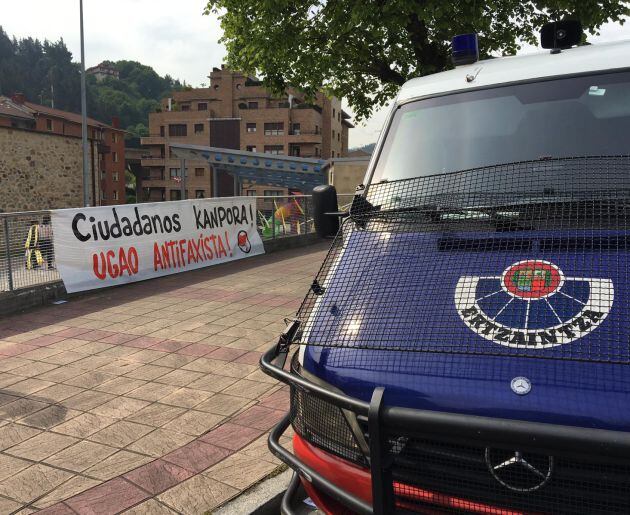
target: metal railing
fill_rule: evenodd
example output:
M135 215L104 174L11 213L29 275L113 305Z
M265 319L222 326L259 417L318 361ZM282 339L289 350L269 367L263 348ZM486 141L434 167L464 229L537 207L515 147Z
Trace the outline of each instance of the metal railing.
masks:
M256 196L257 212L257 223L262 239L273 239L281 237L305 234L314 232L313 210L312 199L311 195L294 195L290 196ZM338 195L340 209L350 205L353 195Z
M60 277L55 267L52 234L52 227L50 223L50 211L32 211L0 214L0 291L10 291L50 282L58 281Z
M0 292L17 290L43 284L59 281L60 277L55 265L55 261L52 229L49 210L23 212L0 213ZM292 196L255 196L257 226L263 240L267 240L310 233L314 232L312 197L307 195L296 195ZM349 205L353 195L339 195L339 209Z

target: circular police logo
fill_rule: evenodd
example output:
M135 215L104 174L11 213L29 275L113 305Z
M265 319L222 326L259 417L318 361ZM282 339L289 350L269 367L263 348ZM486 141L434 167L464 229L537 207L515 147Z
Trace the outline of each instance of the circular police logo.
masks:
M543 349L575 341L596 329L608 315L612 307L614 292L612 281L608 279L577 277L566 277L560 268L551 262L540 260L525 260L512 264L498 276L463 276L458 282L455 294L455 302L458 313L465 324L481 337L507 347Z
M539 299L550 296L557 292L562 286L564 282L564 278L562 273L559 268L551 263L540 260L528 260L516 263L507 268L501 276L501 286L507 293L516 298L523 299Z

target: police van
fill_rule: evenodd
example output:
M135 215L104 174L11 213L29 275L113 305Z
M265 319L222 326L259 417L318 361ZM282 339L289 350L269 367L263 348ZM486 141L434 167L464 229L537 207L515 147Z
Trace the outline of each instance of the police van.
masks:
M458 36L453 43L454 70L410 80L400 90L348 215L341 218L331 186L314 192L319 233L335 236L331 248L300 309L261 364L266 373L290 385L290 411L270 436L270 449L297 472L283 501L284 513L293 512L292 498L300 483L323 513L466 513L489 514L546 513L630 513L630 42L578 46L582 33L578 23L565 21L543 27L541 53L478 61L475 35ZM279 444L290 424L294 431L292 451Z

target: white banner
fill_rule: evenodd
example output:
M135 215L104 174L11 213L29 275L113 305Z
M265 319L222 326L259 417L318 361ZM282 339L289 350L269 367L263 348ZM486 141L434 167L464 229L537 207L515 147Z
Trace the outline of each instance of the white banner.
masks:
M257 231L255 199L244 197L230 197L144 204L56 210L52 212L55 260L67 292L73 292L118 285L200 268L264 253L263 243Z

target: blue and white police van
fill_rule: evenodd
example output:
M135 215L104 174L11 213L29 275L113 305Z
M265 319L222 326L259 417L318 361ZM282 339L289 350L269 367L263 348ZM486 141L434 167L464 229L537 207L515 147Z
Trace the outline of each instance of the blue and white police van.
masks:
M347 218L329 214L337 210L334 189L323 187L315 193L318 231L335 235L332 247L295 318L260 363L266 372L291 386L291 410L270 436L270 449L297 472L282 505L288 514L299 482L324 513L467 513L490 514L555 513L630 513L630 42L577 46L582 32L577 23L561 22L544 27L542 53L477 61L476 36L459 37L452 53L457 66L449 71L408 81L400 90ZM280 446L280 437L291 425L294 431L292 451Z

